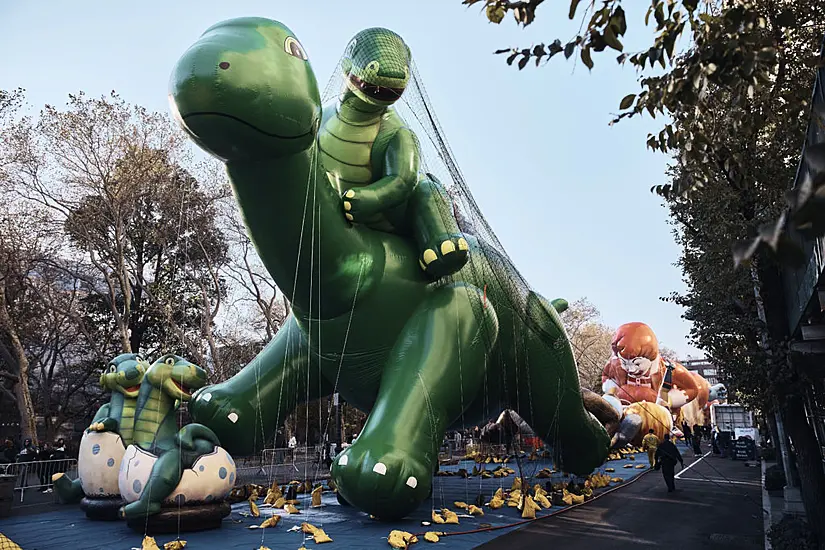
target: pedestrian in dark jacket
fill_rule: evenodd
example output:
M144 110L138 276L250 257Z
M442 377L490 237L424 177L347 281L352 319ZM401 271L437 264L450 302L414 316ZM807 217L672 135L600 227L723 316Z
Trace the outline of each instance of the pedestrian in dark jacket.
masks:
M668 488L668 492L675 492L675 484L674 480L675 472L675 466L678 461L684 468L683 458L675 445L671 440L670 434L666 434L663 442L659 444L655 455L656 461L656 470L661 468L665 482Z
M692 437L693 435L690 427L687 422L683 422L682 427L682 431L684 435L686 445L691 446L692 444Z
M51 462L53 450L50 444L48 442L43 444L43 446L38 453L37 461L41 462L38 466L38 471L40 482L40 488L41 492L50 492L52 468L53 463Z
M695 455L699 457L702 453L701 448L701 435L702 429L700 425L695 425L693 431L694 436L693 437L693 450Z

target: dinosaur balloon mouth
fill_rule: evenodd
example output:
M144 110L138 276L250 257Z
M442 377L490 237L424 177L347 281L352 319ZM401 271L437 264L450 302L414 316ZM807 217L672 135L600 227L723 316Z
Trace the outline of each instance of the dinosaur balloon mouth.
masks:
M140 387L140 385L134 385L136 386L132 386L124 388L125 391L130 393L139 391Z
M382 101L394 101L401 97L402 93L404 92L404 88L397 88L373 85L366 82L361 79L354 74L350 74L349 79L350 83L366 95L374 99Z
M178 389L182 394L186 395L190 395L189 388L183 384L178 382L174 380L172 380L172 382Z

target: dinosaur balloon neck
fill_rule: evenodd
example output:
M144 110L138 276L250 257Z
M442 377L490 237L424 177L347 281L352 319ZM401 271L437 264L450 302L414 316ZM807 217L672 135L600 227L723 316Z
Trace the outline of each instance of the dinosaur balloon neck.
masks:
M305 52L292 31L280 22L258 18L237 18L214 25L183 55L174 70L169 88L173 116L198 145L224 162L250 235L270 275L298 311L311 311L313 317L338 315L349 308L362 266L383 249L377 239L357 230L345 220L340 198L335 194L321 165L316 143L321 114L320 97L316 79ZM321 299L318 288L334 285L343 291Z

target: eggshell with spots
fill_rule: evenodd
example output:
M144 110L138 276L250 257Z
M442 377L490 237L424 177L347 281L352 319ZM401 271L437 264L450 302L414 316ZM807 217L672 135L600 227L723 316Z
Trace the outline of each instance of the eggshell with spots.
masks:
M90 432L84 434L81 441L78 456L78 477L85 495L92 498L96 497L105 498L119 496L119 472L125 449L122 439L116 432Z
M199 457L190 469L184 470L179 485L164 502L168 504L179 504L207 502L226 499L233 487L237 473L234 461L226 450L217 446L213 452ZM118 481L122 498L127 502L137 501L146 488L154 463L158 460L156 456L134 445L130 445L126 450L121 465Z

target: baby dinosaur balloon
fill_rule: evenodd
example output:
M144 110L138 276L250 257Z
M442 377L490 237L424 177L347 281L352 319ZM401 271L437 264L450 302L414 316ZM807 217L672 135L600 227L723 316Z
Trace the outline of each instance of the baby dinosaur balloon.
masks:
M422 270L434 278L451 275L464 266L467 260L467 241L461 237L452 213L451 203L445 191L432 175L420 173L420 153L418 139L392 107L402 96L410 78L411 52L401 37L388 29L370 28L357 33L348 44L341 62L344 84L337 100L332 104L324 107L318 141L322 162L330 182L342 197L343 215L353 223L363 223L374 229L393 232L416 238ZM415 204L438 201L438 208L416 208Z
M419 252L412 239L350 222L342 214L341 197L329 182L317 141L323 115L317 82L304 49L293 32L280 22L259 18L239 18L213 25L182 55L172 74L170 96L176 119L200 147L223 161L250 235L276 285L292 300L292 313L270 344L244 369L228 381L198 390L189 406L194 420L211 428L232 454L252 453L270 441L276 428L298 404L330 394L334 390L370 416L355 442L335 458L331 474L342 498L361 510L385 519L405 517L428 497L444 432L451 426L473 425L507 408L515 409L554 449L561 469L585 475L605 460L610 440L603 426L584 407L571 348L554 306L542 297L517 285L518 274L508 258L475 236L466 235L470 261L449 280L434 284L419 265ZM410 201L413 213L442 208L435 192Z
M85 508L89 517L97 517L96 511L106 511L102 501L116 499L111 505L119 506L119 496L117 477L125 447L131 443L133 435L135 407L140 386L149 365L140 355L129 353L117 356L108 363L100 377L100 386L112 393L110 401L101 406L81 440L78 461L78 478L72 481L62 472L52 475L54 487L63 503L75 503L86 497Z

